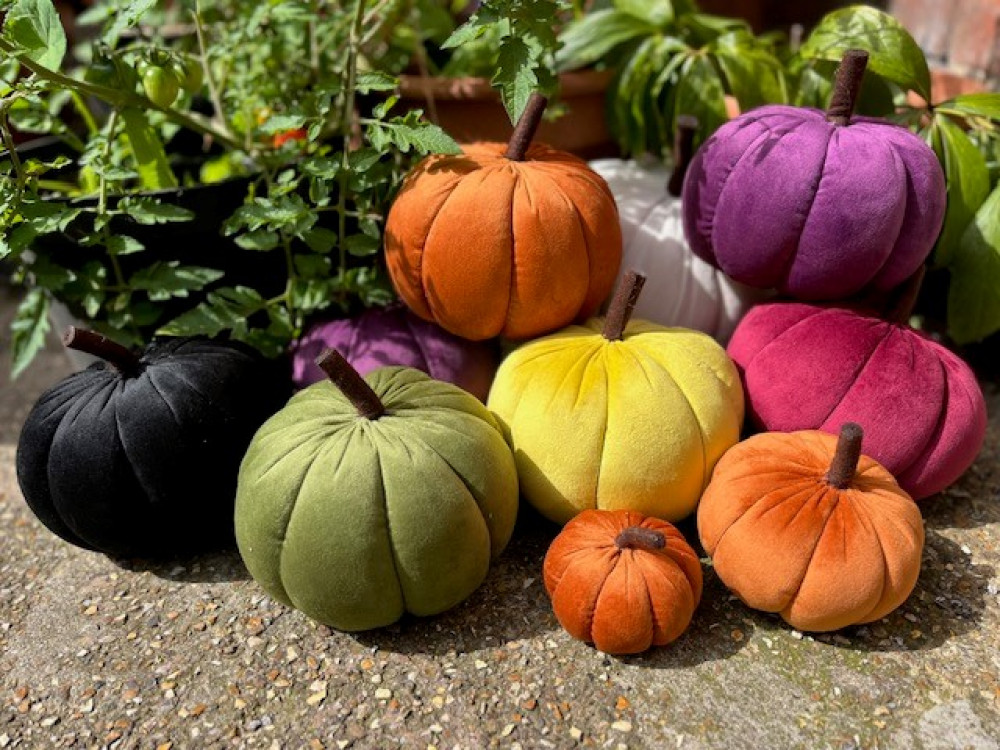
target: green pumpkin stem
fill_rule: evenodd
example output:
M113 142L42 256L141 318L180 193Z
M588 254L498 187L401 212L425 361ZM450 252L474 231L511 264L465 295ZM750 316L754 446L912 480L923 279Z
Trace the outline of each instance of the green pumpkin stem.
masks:
M621 531L616 538L615 543L619 549L636 549L648 551L663 549L666 545L666 537L662 532L638 526L630 526Z
M926 272L926 265L921 265L897 290L888 310L883 317L888 321L900 325L904 325L908 323L917 301Z
M513 132L505 156L512 161L524 161L528 150L534 138L543 116L548 103L547 98L535 91L531 96Z
M142 367L140 359L133 351L119 344L96 332L69 325L62 336L62 342L65 347L94 356L103 360L123 374L132 375L140 371Z
M347 361L339 352L328 347L317 358L315 362L348 399L357 410L360 416L373 420L378 418L385 414L385 408L378 396L371 388L364 379Z
M833 92L827 111L827 120L837 125L845 126L849 124L854 111L857 99L867 65L869 56L867 51L858 49L850 49L845 52L838 67L835 77Z
M834 456L825 478L827 483L836 488L843 489L849 487L855 475L860 457L863 437L863 430L857 423L849 422L842 425Z
M630 319L646 279L642 274L630 270L625 273L621 282L609 307L602 332L603 336L610 341L618 341L623 339L625 329Z
M694 140L699 124L698 118L690 115L681 115L677 118L673 151L674 167L669 179L667 187L668 193L674 197L681 197L684 179L694 153Z

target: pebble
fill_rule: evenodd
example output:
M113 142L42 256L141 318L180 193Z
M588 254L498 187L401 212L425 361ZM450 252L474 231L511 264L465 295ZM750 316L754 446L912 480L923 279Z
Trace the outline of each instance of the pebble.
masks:
M615 730L620 732L627 733L631 732L633 727L630 721L622 720L611 723L611 728Z

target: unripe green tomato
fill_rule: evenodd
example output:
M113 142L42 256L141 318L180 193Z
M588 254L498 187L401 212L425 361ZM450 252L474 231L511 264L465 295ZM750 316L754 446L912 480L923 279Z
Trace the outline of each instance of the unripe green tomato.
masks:
M177 97L180 88L180 84L176 75L169 69L157 66L150 66L142 75L143 88L147 97L154 103L161 107L169 107Z
M185 92L192 95L197 93L201 90L203 83L203 69L200 63L196 60L192 58L183 58L173 62L171 69L179 81L181 86Z

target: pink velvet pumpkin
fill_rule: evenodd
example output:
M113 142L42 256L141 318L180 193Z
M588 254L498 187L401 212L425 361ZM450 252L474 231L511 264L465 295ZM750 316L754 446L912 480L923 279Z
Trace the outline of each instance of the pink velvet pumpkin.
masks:
M780 432L816 429L835 434L844 422L857 422L865 430L865 452L887 468L914 499L922 499L939 492L957 480L971 464L982 446L987 422L985 401L974 373L963 360L943 346L905 324L911 304L900 303L886 321L845 309L786 302L760 305L749 312L736 329L727 350L743 376L750 418L759 428ZM914 297L918 281L911 283L910 297Z

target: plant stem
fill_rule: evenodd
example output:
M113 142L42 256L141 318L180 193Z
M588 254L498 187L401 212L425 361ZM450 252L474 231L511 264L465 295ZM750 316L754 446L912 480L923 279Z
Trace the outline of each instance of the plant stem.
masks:
M233 135L228 124L217 85L213 75L209 61L204 38L204 31L199 0L195 0L195 7L192 12L199 50L199 57L212 104L215 111L215 117L228 137Z
M89 108L78 91L71 91L71 98L77 110L83 119L90 135L94 135L99 132L99 128Z

